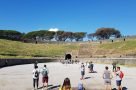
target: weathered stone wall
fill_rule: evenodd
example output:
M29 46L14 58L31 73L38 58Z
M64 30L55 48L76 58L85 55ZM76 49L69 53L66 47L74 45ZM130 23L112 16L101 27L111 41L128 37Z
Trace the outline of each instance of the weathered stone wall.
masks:
M115 62L122 65L131 65L136 66L136 58L77 58L81 61L86 61L84 62L88 61L87 62L91 61L95 63L99 63L112 64L114 62Z
M57 59L0 59L0 67L3 67L15 65L27 64L36 63L34 62L38 61L38 63L48 62L57 61Z

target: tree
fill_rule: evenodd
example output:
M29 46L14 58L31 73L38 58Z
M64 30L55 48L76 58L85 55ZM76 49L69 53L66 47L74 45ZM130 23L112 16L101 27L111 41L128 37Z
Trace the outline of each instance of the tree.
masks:
M37 37L42 39L43 41L43 39L48 40L50 40L54 38L55 32L51 31L44 30L40 30L38 31L34 31L30 32L23 36L25 37L23 38L32 39L36 40Z
M36 37L37 35L38 37L38 31L33 31L31 32L30 32L24 35L23 38L28 39L34 39L35 41Z
M62 41L62 33L63 35L64 31L57 31L55 36L55 40L58 41Z
M72 32L63 32L61 36L62 37L62 41L66 41L68 39L72 40L71 41L75 38L74 37Z
M44 37L46 40L50 40L50 42L52 38L53 40L55 33L56 32L51 31L47 31L44 33Z
M20 40L23 34L22 33L15 30L0 30L0 38L3 39L17 40Z
M116 32L115 30L113 34L115 38L120 38L121 36L121 34L119 30L116 30Z
M113 28L98 28L95 33L97 39L108 39L112 36L116 38L119 38L121 36L120 31Z
M73 32L69 32L69 38L71 41L72 42L74 38L74 33Z
M86 35L86 32L77 32L73 34L74 36L75 41L83 41L83 39Z

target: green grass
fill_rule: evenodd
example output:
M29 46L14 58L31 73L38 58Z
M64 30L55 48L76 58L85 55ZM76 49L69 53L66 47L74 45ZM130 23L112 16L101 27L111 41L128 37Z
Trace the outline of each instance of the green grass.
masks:
M99 45L99 48L103 49L108 50L114 49L114 52L112 53L117 53L117 52L121 54L130 53L134 53L135 55L136 51L136 40L134 39L135 40L130 40L123 42L125 41L111 43L106 43Z
M74 50L78 51L80 47L80 43L71 43L67 44L69 43L57 44L46 44L48 43L41 44L25 43L16 41L12 41L8 40L0 39L0 58L25 58L42 57L49 57L64 56L65 52L76 51ZM121 41L110 43L112 42L106 42L102 44L97 44L92 42L92 43L86 45L89 45L88 50L89 50L93 43L95 45L94 50L99 50L97 51L101 50L99 51L104 52L106 51L107 55L112 52L112 54L122 55L129 54L136 54L136 39L130 39L132 40ZM85 44L87 43L81 42ZM96 53L95 53L96 55L98 54ZM92 50L91 52L93 52Z
M0 39L0 58L25 58L40 57L52 57L64 55L64 53L67 51L76 50L80 47L79 46L78 44L45 44L47 43L43 44L39 44L25 43L20 42L16 41L13 41Z

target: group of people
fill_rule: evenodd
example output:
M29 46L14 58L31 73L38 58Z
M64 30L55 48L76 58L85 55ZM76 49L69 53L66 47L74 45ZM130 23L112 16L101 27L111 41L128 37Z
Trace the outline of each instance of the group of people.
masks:
M107 65L105 68L104 74L103 72L103 77L105 85L105 90L112 90L111 84L111 80L113 77L113 76L110 70L107 69L109 69ZM123 76L124 76L124 74L120 69L120 67L118 67L117 67L115 72L114 70L114 73L116 77L116 84L118 88L118 90L122 90L121 84Z
M48 86L48 77L49 71L46 65L43 65L45 66L41 69L42 70L38 69L38 65L36 63L34 66L34 70L32 71L33 75L33 86L34 90L37 89L38 89L39 85L39 77L41 73L42 77L43 88Z
M110 71L108 66L105 66L105 70L104 70L103 74L102 78L103 76L105 86L105 90L112 90L111 84L111 80L113 77L112 72ZM118 90L122 90L121 84L122 80L123 76L124 78L124 74L120 69L120 67L118 67L117 68L116 63L111 64L113 65L113 72L116 77L116 84L118 88ZM84 78L85 72L85 66L83 62L81 65L81 80L85 79ZM89 69L89 73L90 73L94 72L93 68L94 66L92 62L89 62L88 69Z
M79 64L80 61L78 60L73 60L69 59L67 60L61 60L59 61L63 64L75 64L73 63L78 64Z
M48 87L48 77L49 71L46 65L44 65L44 67L40 70L39 71L38 67L37 63L34 64L33 77L33 85L34 89L38 89L39 81L39 76L41 73L42 77L43 88L46 87ZM103 77L105 86L105 90L112 90L111 84L111 80L113 77L112 72L110 71L108 66L105 66L105 69L102 76ZM116 67L116 64L112 64L113 66L113 73L115 74L116 78L116 84L118 88L118 90L122 90L121 84L123 76L124 76L124 74L120 69L120 67ZM85 71L85 67L84 63L81 63L81 69L80 67L81 71L81 75L80 82L78 84L78 89L76 90L85 90L84 86L82 82L83 79L84 81ZM62 86L59 87L59 90L72 90L70 80L67 76L67 78L65 78L63 83ZM90 61L88 67L89 73L90 73L94 72L93 68L94 66L95 65L91 62Z

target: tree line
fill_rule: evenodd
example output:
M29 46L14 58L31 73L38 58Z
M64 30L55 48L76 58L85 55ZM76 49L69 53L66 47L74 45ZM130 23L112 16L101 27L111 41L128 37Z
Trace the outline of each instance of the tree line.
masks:
M116 38L120 38L121 36L121 35L120 31L115 29L116 28L99 28L95 31L97 32L87 34L86 32L68 32L61 30L56 32L52 31L44 30L33 31L26 33L22 33L18 31L14 30L0 30L0 39L4 39L17 40L38 40L36 41L40 40L42 41L44 40L49 41L53 40L60 41L67 41L65 40L74 41L83 41L83 40L87 35L88 39L92 39L93 40L95 38L99 40L110 39L112 37Z
M24 34L18 31L14 30L0 30L0 39L4 39L15 40L20 40L21 38Z

